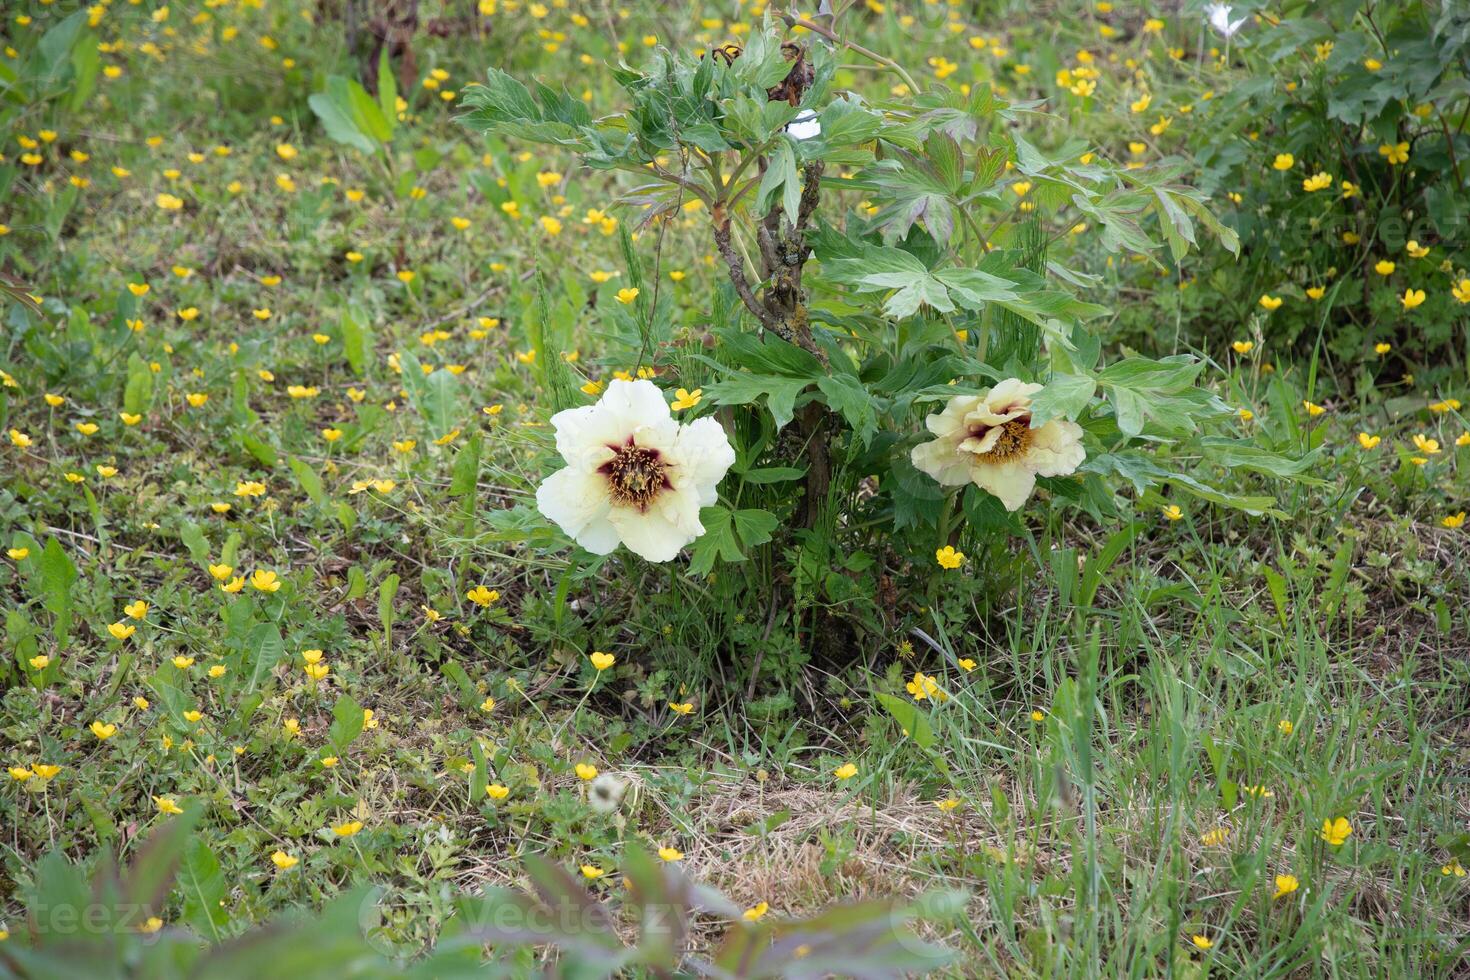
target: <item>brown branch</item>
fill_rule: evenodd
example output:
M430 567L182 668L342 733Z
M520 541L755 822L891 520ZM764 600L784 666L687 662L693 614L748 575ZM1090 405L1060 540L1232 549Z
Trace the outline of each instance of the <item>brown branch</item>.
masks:
M718 250L725 261L730 279L738 295L748 310L768 329L777 330L774 318L757 299L746 276L743 257L734 249L731 239L731 228L729 216L721 210L715 214L714 229L714 238Z

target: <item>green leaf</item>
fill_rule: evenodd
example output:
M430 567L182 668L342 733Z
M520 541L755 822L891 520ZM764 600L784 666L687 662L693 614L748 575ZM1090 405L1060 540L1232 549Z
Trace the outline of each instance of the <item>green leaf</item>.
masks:
M192 522L186 521L180 527L180 538L188 550L192 559L202 567L208 565L211 554L209 543L201 526Z
M320 506L326 502L326 495L322 480L319 474L310 466L295 457L288 457L288 465L300 485L312 502Z
M154 390L153 372L146 361L135 352L129 356L127 364L127 378L124 389L123 410L130 414L144 414L151 404Z
M371 346L368 330L366 314L359 308L350 306L339 319L345 358L358 378L366 378Z
M308 100L309 106L321 121L329 138L336 142L353 147L369 154L377 152L380 143L359 123L350 86L356 86L360 92L362 87L355 82L338 76L330 76L325 90L311 95ZM363 98L371 100L363 91Z
M365 720L362 706L349 695L343 694L337 701L332 710L333 720L328 729L328 740L337 756L344 755L352 743L362 732Z
M582 130L591 126L590 112L581 101L538 85L535 99L526 86L502 71L493 68L488 70L484 84L466 86L462 92L462 104L470 110L459 118L473 129L538 142L568 145L583 144Z
M460 395L458 381L453 374L441 368L425 376L417 359L411 352L402 352L399 357L404 385L414 409L429 427L434 438L442 437L454 429L461 414Z
M473 496L476 492L481 464L481 436L477 432L457 452L452 470L451 481L448 491L451 496Z
M64 650L72 621L73 604L71 589L78 576L78 571L72 560L56 538L52 537L48 541L39 558L39 571L37 579L43 606L55 616L54 632L58 645Z
M777 140L758 189L755 210L762 214L767 213L773 202L779 200L788 220L794 221L798 212L801 187L790 137L782 136Z
M771 484L800 479L805 475L806 470L794 467L763 467L747 470L739 474L746 482L761 484Z
M377 77L378 85L378 103L381 116L387 123L390 139L395 128L399 110L397 106L398 98L397 82L390 57L391 45L384 44L380 52Z
M202 836L191 838L179 869L176 886L183 895L183 916L201 936L215 940L222 938L221 928L229 922L229 912L223 905L228 889L219 861Z
M245 660L239 673L244 679L245 686L243 690L248 693L256 691L285 655L284 641L277 626L273 623L260 623L252 628L246 642L244 652Z
M488 785L488 764L484 750L479 740L475 739L471 743L471 753L474 764L474 768L470 778L469 795L471 802L477 806L485 798Z
M279 455L275 448L266 442L249 432L241 432L238 436L240 444L247 452L264 466L268 468L273 468L279 463Z
M378 596L378 612L380 624L384 631L385 635L391 635L391 630L394 619L394 610L393 601L397 593L400 583L400 577L395 573L387 576L380 585Z

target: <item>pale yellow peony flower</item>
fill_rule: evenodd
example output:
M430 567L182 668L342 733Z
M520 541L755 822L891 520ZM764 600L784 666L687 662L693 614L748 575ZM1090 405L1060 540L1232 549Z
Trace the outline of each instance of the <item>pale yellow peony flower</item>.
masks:
M1009 378L982 395L952 397L943 412L928 416L926 425L936 438L915 447L910 455L914 465L944 486L960 486L970 482L997 497L1010 512L1019 509L1032 494L1037 476L1063 476L1073 473L1085 458L1080 427L1071 421L1051 420L1036 428L1031 428L1031 399L1043 386Z
M683 426L674 420L660 390L650 382L613 380L597 404L562 411L552 418L557 450L568 465L545 480L537 490L537 509L586 549L597 554L611 553L620 543L650 562L666 562L705 532L698 513L718 500L716 487L736 458L721 424L709 416Z

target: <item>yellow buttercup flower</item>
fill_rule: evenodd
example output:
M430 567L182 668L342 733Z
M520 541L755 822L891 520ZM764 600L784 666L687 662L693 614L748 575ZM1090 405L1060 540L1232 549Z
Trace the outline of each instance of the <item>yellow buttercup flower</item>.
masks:
M834 769L833 774L838 780L843 781L847 780L858 774L858 768L854 763L848 762Z
M256 590L268 593L274 593L280 589L282 583L274 571L257 569L252 573L250 584Z
M1320 172L1303 180L1302 185L1304 191L1310 193L1330 188L1334 179L1331 175L1325 172Z
M616 658L612 655L598 650L590 655L590 660L595 669L600 672L612 666L615 662Z
M1319 836L1331 846L1341 846L1355 830L1345 816L1332 819L1325 819Z
M936 550L936 561L943 568L949 570L957 569L962 566L965 560L965 555L951 546L947 545Z
M1259 305L1268 312L1277 310L1283 304L1284 300L1279 297L1275 297L1268 294L1263 294L1259 299Z

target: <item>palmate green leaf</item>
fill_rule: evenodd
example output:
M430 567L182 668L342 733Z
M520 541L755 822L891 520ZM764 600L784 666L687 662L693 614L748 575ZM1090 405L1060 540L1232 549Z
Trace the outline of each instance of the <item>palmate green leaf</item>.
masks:
M955 309L945 285L934 277L918 257L898 248L861 244L849 255L821 256L823 274L834 281L855 287L859 292L894 291L885 303L884 310L891 317L909 317L925 303L944 313Z
M1206 459L1232 470L1240 469L1314 485L1326 484L1326 480L1310 476L1308 472L1319 465L1322 451L1318 448L1296 459L1291 459L1260 447L1249 441L1222 437L1208 437L1200 440L1198 444Z
M818 115L821 131L819 139L826 148L839 148L867 143L878 137L885 127L884 119L880 114L869 109L854 95L844 94L825 105Z
M701 509L700 519L706 531L692 546L689 570L692 575L704 575L712 570L716 561L739 562L746 560L746 550L768 542L780 522L776 516L765 510L749 509L733 511L719 504Z
M1033 399L1031 406L1033 427L1042 425L1054 418L1076 419L1090 404L1097 387L1097 380L1085 375L1055 375Z
M858 378L850 374L836 374L820 378L817 383L829 406L844 417L857 436L860 444L865 447L876 433L879 407L873 396Z
M783 428L793 420L796 398L812 384L810 379L771 375L760 375L743 372L733 372L724 379L705 388L704 398L714 405L753 405L764 399L778 429Z
M1161 484L1169 484L1207 501L1241 510L1252 515L1267 515L1284 519L1287 515L1278 508L1274 497L1261 495L1232 494L1208 485L1189 475L1166 470L1154 462L1152 458L1136 449L1092 456L1080 467L1080 471L1119 476L1131 483L1137 493L1141 494Z
M490 68L485 83L467 86L463 91L461 102L469 111L460 116L460 122L479 131L538 142L566 145L585 145L582 130L592 126L590 113L581 101L538 84L535 95L523 84L501 70Z

